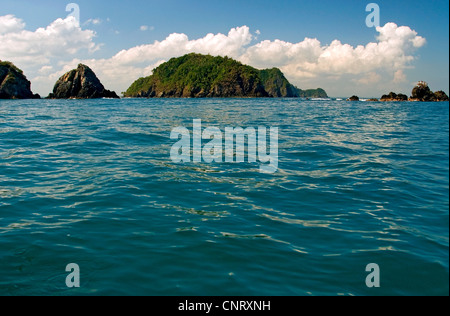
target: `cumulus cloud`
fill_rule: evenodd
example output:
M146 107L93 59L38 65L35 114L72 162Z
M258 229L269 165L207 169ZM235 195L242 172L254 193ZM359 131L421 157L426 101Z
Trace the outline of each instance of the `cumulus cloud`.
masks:
M278 40L261 42L247 49L246 53L241 57L242 61L253 64L259 67L266 67L270 65L282 68L286 73L294 78L314 77L325 75L354 74L371 74L380 69L397 71L406 68L414 59L413 52L418 48L424 45L426 40L408 27L399 27L393 23L389 23L382 27L376 28L379 33L377 41L355 47L342 43L338 40L334 40L330 45L323 45L316 39L307 38L303 41L298 43L291 43Z
M11 33L18 32L25 28L25 23L20 19L19 19L12 15L8 15L4 16L0 16L0 35L6 34L7 33Z
M152 44L142 45L126 50L121 51L111 58L113 60L121 64L130 64L148 62L152 62L158 59L164 59L182 55L187 53L194 52L215 55L226 55L237 58L244 52L245 48L252 40L252 36L248 27L244 26L242 27L234 28L229 31L228 35L211 33L200 39L190 40L186 34L176 33L170 34L164 41L156 41Z
M34 31L29 31L24 29L25 25L21 20L12 16L0 17L0 58L12 61L24 67L38 64L42 66L51 62L53 58L59 58L77 54L79 51L84 50L91 52L98 50L100 46L94 43L95 32L88 30L82 30L74 17L68 17L65 19L58 19L45 28L39 28Z
M88 64L98 75L107 88L122 92L137 78L151 74L152 69L168 59L192 52L231 57L258 68L279 67L290 81L302 88L314 88L320 86L333 93L344 88L336 83L340 80L347 80L353 86L368 86L375 84L408 82L404 72L415 59L415 51L426 44L426 40L409 27L389 23L376 29L377 35L374 41L364 45L354 46L344 43L337 39L328 44L321 43L318 39L306 38L302 41L293 43L277 39L258 41L247 26L233 28L226 34L207 34L201 38L193 39L182 33L174 33L167 36L164 40L138 46L120 51L112 57L100 59L80 58L80 52L92 53L102 47L95 43L95 31L81 29L74 18L58 19L45 28L40 28L33 32L25 30L25 22L11 15L0 17L0 59L13 61L25 70L30 69L33 84L43 91L49 92L53 84L64 72L73 68L80 62ZM149 30L148 26L142 25L141 30ZM256 36L261 33L257 29Z

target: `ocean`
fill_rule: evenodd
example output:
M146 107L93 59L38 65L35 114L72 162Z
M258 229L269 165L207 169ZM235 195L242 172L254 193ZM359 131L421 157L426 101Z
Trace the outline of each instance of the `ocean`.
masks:
M0 101L0 295L223 295L290 296L353 295L449 295L449 103L382 103L287 99L105 99L101 100L46 100ZM251 162L174 163L169 152L176 141L169 137L174 127L183 126L192 131L194 119L201 119L203 127L278 127L278 169L274 174L260 172L260 164ZM366 266L373 263L379 267L379 287L368 287ZM67 287L68 267L71 262L79 267L80 287Z

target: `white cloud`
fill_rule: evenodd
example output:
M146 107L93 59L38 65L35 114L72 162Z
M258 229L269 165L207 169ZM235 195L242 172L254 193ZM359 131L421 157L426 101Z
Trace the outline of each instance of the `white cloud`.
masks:
M0 16L0 35L11 33L19 32L25 28L25 23L20 19L19 19L12 15L8 15L4 16Z
M68 17L65 19L58 19L45 28L39 28L34 32L23 29L24 25L20 20L14 18L15 23L7 22L12 20L6 16L8 18L0 17L0 28L3 32L0 36L0 58L19 64L23 67L40 65L41 66L51 63L53 58L60 58L74 55L83 50L93 52L99 49L100 46L94 43L95 32L88 30L82 30L74 17ZM4 26L9 24L9 28Z
M389 23L376 29L381 34L377 37L378 42L372 42L364 46L360 45L356 47L342 43L338 40L334 40L330 45L323 45L316 39L307 38L303 41L298 43L291 43L278 40L272 41L264 41L249 48L241 58L242 61L261 67L277 66L284 69L286 73L295 78L310 77L316 77L322 75L354 74L354 75L370 73L380 69L388 69L397 70L406 68L414 59L412 52L425 44L425 39L417 35L417 33L408 27L399 27L393 23Z
M131 64L147 62L153 62L158 59L165 59L181 55L192 52L224 56L226 55L238 58L244 51L244 47L250 43L253 38L247 25L242 27L234 28L229 31L228 35L211 33L202 38L194 40L190 40L186 34L175 33L171 34L163 41L156 41L152 44L137 46L130 49L121 51L111 58L120 64Z

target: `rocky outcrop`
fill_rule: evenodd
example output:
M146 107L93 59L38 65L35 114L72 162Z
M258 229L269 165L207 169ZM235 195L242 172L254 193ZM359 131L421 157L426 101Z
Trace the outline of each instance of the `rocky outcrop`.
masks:
M435 98L435 102L436 101L440 102L449 101L449 98L445 92L441 90L442 91L438 91L434 93Z
M412 93L410 100L415 101L430 101L434 98L434 94L431 90L426 82L421 81L413 88Z
M406 95L402 94L397 94L393 92L391 92L387 95L383 95L380 100L380 101L385 102L399 102L408 101L408 97Z
M449 99L446 93L442 91L438 91L433 93L426 82L422 81L421 81L413 88L411 97L409 99L410 101L429 102L437 102L448 101Z
M346 100L349 101L360 101L359 97L354 95L355 96L353 96Z
M68 72L58 79L54 87L53 92L47 97L51 99L87 99L110 98L120 98L115 92L107 90L104 87L93 71L87 66L80 63L77 68Z
M33 94L31 90L31 84L23 73L23 71L18 68L13 64L9 62L4 61L0 61L0 99L36 99L41 97L37 94Z

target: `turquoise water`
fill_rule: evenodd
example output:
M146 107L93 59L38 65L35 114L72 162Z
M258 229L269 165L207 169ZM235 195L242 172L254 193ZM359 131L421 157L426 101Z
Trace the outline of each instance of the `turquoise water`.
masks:
M0 101L0 295L449 295L449 103L351 103L336 101L305 101L285 99L140 100L130 99L85 101L63 100ZM259 173L259 163L174 164L170 158L170 131L177 126L184 126L191 130L193 119L202 119L203 127L279 127L279 170L273 175ZM81 288L67 289L65 266L70 263L79 264L81 272ZM369 262L380 266L381 288L368 288L365 282Z

